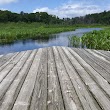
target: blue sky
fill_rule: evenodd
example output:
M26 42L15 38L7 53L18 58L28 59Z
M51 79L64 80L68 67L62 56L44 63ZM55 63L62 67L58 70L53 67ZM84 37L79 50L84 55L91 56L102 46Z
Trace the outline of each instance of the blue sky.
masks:
M105 10L110 10L110 0L0 0L0 9L3 10L10 10L10 11L19 13L20 11L29 12L29 13L32 12L37 12L35 11L44 12L48 12L50 14L56 15L60 17L61 18L65 17L69 17L72 18L70 17L82 16L86 14L96 13L101 12Z

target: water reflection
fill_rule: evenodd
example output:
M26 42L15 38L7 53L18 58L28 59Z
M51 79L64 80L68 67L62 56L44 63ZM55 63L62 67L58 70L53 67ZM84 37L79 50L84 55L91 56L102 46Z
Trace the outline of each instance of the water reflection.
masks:
M76 29L75 31L65 32L60 33L56 34L53 34L45 38L44 37L36 39L26 40L18 41L13 43L2 45L0 45L0 54L3 54L13 52L22 51L34 49L46 47L53 46L70 46L70 42L68 38L69 37L75 36L75 35L80 37L85 33L90 32L94 30L101 30L101 28L84 28L80 29Z

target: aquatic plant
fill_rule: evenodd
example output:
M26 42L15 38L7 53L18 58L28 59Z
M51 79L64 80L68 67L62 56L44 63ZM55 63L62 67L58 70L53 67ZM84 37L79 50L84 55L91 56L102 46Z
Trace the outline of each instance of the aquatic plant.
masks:
M80 41L82 45L80 45L80 46L92 49L97 49L110 50L110 28L106 28L105 30L95 31L84 34L80 39ZM75 37L73 36L70 41L72 43L70 44L74 46L75 44L79 44L79 40L76 40L80 38L79 37ZM79 47L78 45L77 47Z
M110 32L107 30L103 30L99 31L95 31L88 33L84 35L83 34L82 41L82 42L87 48L96 49L110 50Z
M80 47L81 45L81 38L77 36L72 36L74 37L69 37L70 45L71 46L76 47Z

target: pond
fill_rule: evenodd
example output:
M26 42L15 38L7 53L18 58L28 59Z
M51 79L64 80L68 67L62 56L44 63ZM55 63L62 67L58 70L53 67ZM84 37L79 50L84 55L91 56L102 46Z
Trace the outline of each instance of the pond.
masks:
M29 40L18 41L11 44L1 45L0 48L0 54L4 54L12 52L15 52L28 50L41 48L45 47L54 46L69 46L70 42L68 38L69 37L75 36L75 35L80 37L85 33L90 32L94 30L101 30L101 28L83 28L79 29L74 30L76 31L62 32L57 34L53 34L49 36L49 37L45 39L43 38L44 39Z

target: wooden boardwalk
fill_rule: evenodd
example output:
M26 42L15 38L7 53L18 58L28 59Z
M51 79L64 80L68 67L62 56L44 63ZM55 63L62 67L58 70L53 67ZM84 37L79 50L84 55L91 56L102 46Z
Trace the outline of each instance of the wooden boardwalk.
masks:
M35 50L31 50L20 52L12 53L4 55L0 55L0 110L110 110L110 52L98 50L80 49L64 47L51 47Z

